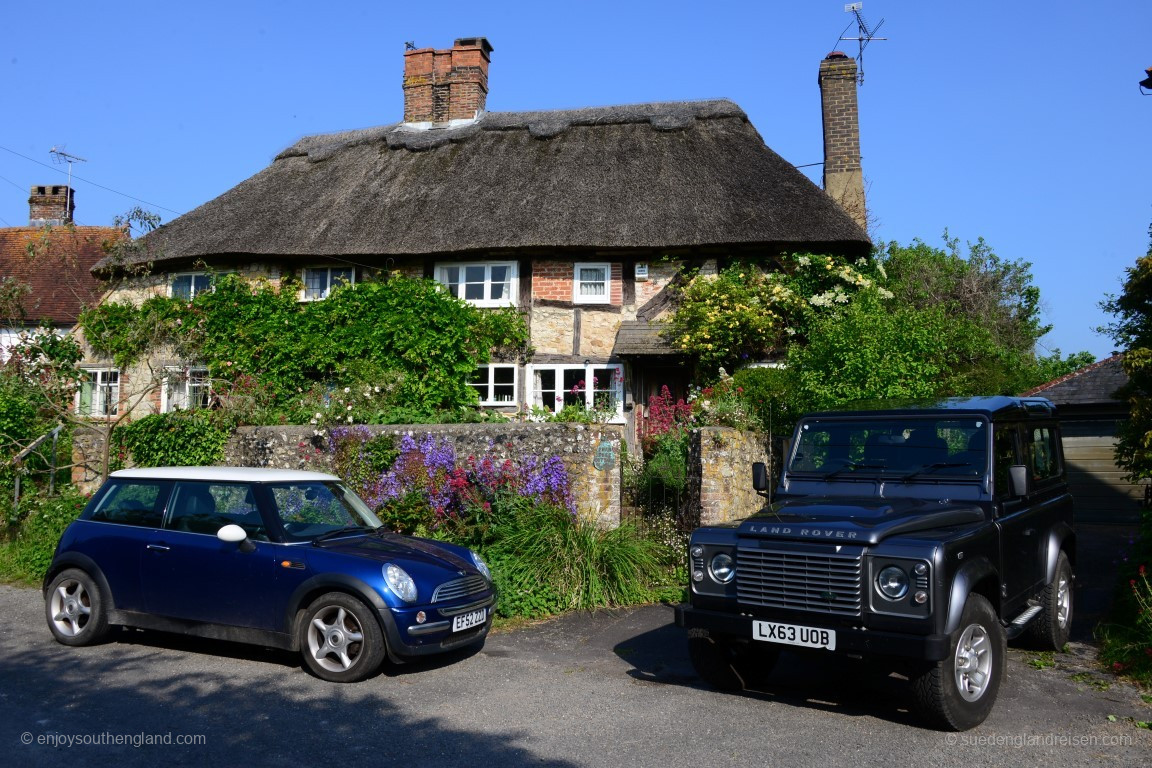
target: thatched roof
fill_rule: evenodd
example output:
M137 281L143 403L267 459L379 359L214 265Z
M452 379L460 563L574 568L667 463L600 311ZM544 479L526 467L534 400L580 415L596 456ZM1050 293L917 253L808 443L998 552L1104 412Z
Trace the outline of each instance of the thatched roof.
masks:
M864 254L870 247L866 233L805 176L767 147L738 105L722 100L537 112L486 113L474 123L454 128L417 130L401 124L305 138L278 155L272 165L227 192L148 235L145 241L156 264L225 254L296 257L345 257L462 254L508 249L663 249L700 246L762 246L773 251L807 249Z

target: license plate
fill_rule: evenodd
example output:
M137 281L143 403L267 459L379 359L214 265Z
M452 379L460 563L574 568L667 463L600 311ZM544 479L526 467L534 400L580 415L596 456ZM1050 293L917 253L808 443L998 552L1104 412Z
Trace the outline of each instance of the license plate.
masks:
M836 644L836 634L834 630L776 623L763 621L753 621L753 639L761 641L813 648L820 648L830 650L835 650Z
M467 629L483 624L486 619L486 609L483 608L478 610L456 616L453 621L452 631L455 632Z

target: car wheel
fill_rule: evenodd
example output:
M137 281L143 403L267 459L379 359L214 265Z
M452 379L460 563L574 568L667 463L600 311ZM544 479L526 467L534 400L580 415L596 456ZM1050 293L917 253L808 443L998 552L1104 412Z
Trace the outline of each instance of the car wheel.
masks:
M107 635L109 628L107 614L102 595L94 580L84 571L77 569L67 569L58 574L49 585L46 595L45 609L48 625L57 642L70 646L83 646L98 643Z
M354 682L362 680L376 672L382 663L385 652L385 643L380 625L370 609L359 600L345 593L333 592L321 596L307 608L300 625L300 648L307 667L319 678L334 682Z
M1041 611L1028 626L1028 637L1043 650L1062 650L1069 637L1072 617L1073 601L1073 583L1071 567L1067 555L1060 551L1054 576L1051 582L1044 588L1039 597Z
M947 730L967 730L983 722L992 710L1005 669L1006 647L1005 634L997 616L988 600L979 594L970 594L964 607L959 628L952 635L948 657L932 665L913 680L913 688L922 714L935 725Z
M724 691L739 691L758 687L766 681L774 666L779 654L779 649L771 646L754 647L748 643L721 637L714 637L696 630L694 635L689 637L688 646L690 659L698 676L711 687Z

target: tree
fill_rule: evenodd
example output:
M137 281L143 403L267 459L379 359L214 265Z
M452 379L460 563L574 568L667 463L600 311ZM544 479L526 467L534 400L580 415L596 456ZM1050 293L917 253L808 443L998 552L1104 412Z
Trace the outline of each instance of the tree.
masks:
M1100 306L1116 318L1113 322L1100 329L1109 334L1124 353L1123 367L1130 380L1120 393L1130 406L1130 418L1122 424L1115 455L1117 464L1126 471L1131 481L1152 478L1152 226L1149 227L1150 243L1147 253L1136 261L1135 265L1127 269L1122 291L1119 296L1109 296Z

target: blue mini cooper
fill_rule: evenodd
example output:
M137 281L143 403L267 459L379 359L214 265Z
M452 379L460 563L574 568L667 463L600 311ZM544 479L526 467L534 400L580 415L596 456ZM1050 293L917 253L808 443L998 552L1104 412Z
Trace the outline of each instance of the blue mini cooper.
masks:
M223 467L179 467L124 470L113 473L62 537L44 583L47 624L58 642L77 647L102 641L113 626L145 628L301 651L306 667L323 680L356 682L376 673L386 656L394 662L483 642L490 628L496 596L489 570L479 556L463 546L391 533L356 494L334 476L313 472Z

